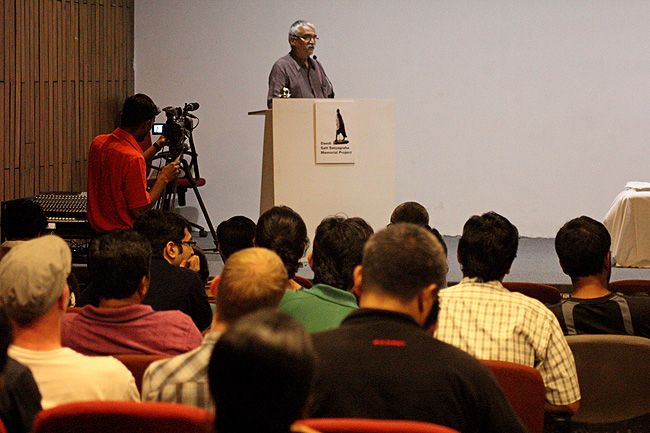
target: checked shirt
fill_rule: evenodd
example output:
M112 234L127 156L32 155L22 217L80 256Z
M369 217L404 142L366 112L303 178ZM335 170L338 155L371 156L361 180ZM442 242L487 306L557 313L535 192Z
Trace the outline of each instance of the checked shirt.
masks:
M176 403L202 408L214 412L215 408L210 393L208 379L208 366L214 346L221 334L217 331L206 334L201 345L197 348L184 354L154 362L146 370L143 379L141 401L152 401Z
M519 293L509 292L498 280L485 283L469 278L464 278L460 284L441 290L439 294L441 310L435 337L459 348L480 359L507 361L534 367L540 372L545 384L547 401L554 405L565 405L580 400L580 394L574 358L556 318L552 312L539 301Z

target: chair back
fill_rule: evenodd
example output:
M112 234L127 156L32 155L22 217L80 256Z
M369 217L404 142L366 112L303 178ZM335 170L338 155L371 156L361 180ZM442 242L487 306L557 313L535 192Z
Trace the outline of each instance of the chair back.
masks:
M209 297L212 297L213 302L215 300L216 294L220 280L220 275L216 275L210 282L209 289Z
M621 422L650 414L650 339L626 335L572 335L565 337L574 355L582 397L579 410L572 418L572 423L600 424Z
M63 404L40 412L37 416L34 425L34 433L66 433L75 431L89 433L130 433L134 432L143 433L206 433L212 431L214 417L211 413L199 408L172 403L120 401L89 401Z
M538 300L545 304L554 304L559 303L562 299L560 291L556 288L552 286L538 283L520 282L502 282L504 287L513 292L518 292L530 297Z
M635 295L641 293L645 293L650 295L650 280L644 280L632 279L630 280L624 280L614 281L609 283L609 287L610 291L615 292L619 292L625 295Z
M145 371L152 362L169 357L168 355L159 355L137 354L122 354L113 356L122 362L131 372L134 377L139 392L142 392L142 380Z
M322 433L458 433L458 431L447 427L429 423L414 421L392 420L359 419L357 418L313 418L311 419L299 420L295 424L303 424Z
M313 285L313 283L309 280L303 277L301 277L297 275L296 274L293 278L294 281L302 286L302 287L307 288L307 289L312 287Z
M545 388L543 380L539 371L532 367L505 361L489 360L481 360L481 362L490 368L509 401L515 412L523 423L528 428L531 433L542 433L544 425L545 403Z

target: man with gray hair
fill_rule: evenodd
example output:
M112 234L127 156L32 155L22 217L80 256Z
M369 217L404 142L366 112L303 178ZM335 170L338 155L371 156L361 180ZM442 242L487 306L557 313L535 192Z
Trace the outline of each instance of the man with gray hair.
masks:
M313 340L319 359L314 390L314 401L309 416L313 418L361 418L415 420L443 425L464 432L522 432L526 431L487 367L466 353L432 337L428 331L437 323L438 303L438 289L445 286L447 268L445 254L439 241L426 229L410 224L394 224L371 237L364 247L362 262L354 271L355 288L360 294L359 309L347 316L339 328L314 335Z
M315 56L311 57L314 51L318 38L315 31L315 26L308 21L298 20L291 25L289 32L290 53L277 60L273 66L269 76L269 89L267 99L267 106L271 109L273 98L289 97L294 98L334 98L333 87L322 66Z
M285 292L288 281L287 272L281 258L273 251L263 248L247 248L232 254L225 263L216 295L216 310L210 330L205 336L201 346L185 354L158 361L149 366L143 377L142 400L147 401L158 401L185 404L214 411L214 403L210 395L208 379L208 366L214 345L223 332L237 319L247 314L263 308L277 308Z
M14 327L14 343L9 347L8 355L30 368L42 395L42 408L46 409L66 402L101 400L140 400L133 376L121 362L111 357L91 357L85 356L61 345L61 322L69 302L69 289L66 279L71 269L71 253L67 244L60 237L49 235L24 242L12 248L0 263L0 302L4 305Z

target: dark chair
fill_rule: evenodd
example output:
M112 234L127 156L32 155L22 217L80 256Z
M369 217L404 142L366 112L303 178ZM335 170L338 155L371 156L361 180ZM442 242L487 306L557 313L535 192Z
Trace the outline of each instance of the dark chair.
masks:
M413 421L391 420L358 419L352 418L327 418L315 419L298 420L296 424L302 424L323 433L458 433L456 430L435 424Z
M100 433L201 433L211 432L215 416L205 410L194 407L177 404L167 403L112 401L88 401L64 404L42 411L37 415L34 425L34 433L67 433L71 432Z
M650 280L642 280L632 279L630 280L622 280L610 282L609 287L610 291L614 292L618 292L627 295L635 295L644 293L650 295Z
M515 412L521 420L528 428L531 433L542 433L544 425L545 401L545 388L543 380L539 371L532 367L505 361L489 360L481 360L481 362L490 368L507 397Z
M518 292L530 297L538 300L545 304L554 304L559 303L562 299L560 291L555 287L543 284L524 282L502 282L504 287L513 292Z
M650 367L650 339L625 335L572 335L566 337L575 359L582 397L579 410L571 419L571 429L576 432L605 431L637 432L641 431L650 432Z

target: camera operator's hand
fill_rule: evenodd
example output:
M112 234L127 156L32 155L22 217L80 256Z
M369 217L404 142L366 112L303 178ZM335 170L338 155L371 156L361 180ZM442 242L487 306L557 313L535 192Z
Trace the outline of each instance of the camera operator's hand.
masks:
M179 166L180 164L177 160L168 164L162 169L158 175L158 181L162 181L166 184L174 180L178 177L179 171Z
M153 145L156 150L156 151L160 151L164 146L168 144L168 142L167 138L161 135L156 142L153 143Z

